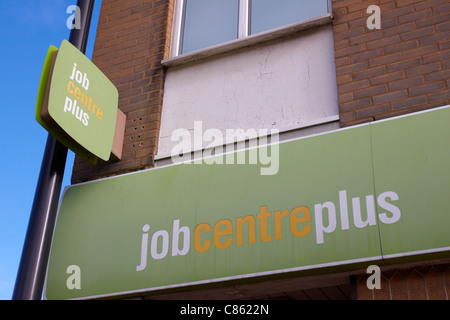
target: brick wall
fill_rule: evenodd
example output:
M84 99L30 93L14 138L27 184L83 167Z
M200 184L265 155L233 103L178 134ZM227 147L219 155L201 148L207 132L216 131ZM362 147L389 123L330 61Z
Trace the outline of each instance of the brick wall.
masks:
M93 61L116 86L119 92L119 107L127 116L122 161L100 162L94 166L76 156L72 177L72 183L84 181L141 169L151 166L156 149L159 132L164 82L164 70L159 61L168 57L170 40L173 5L173 0L103 0L102 4L93 56Z
M450 4L448 0L358 0L333 0L335 48L339 104L342 127L450 104ZM366 23L371 14L366 13L368 6L377 4L381 9L381 29L368 30Z
M450 299L450 264L439 264L432 266L424 266L398 270L385 271L381 270L381 289L368 290L366 282L369 276L365 275L358 277L357 285L358 299L361 300L446 300Z

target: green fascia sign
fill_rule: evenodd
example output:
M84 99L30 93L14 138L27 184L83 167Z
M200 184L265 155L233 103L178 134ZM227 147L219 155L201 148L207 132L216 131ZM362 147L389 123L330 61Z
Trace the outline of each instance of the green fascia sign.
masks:
M115 132L118 106L118 91L108 78L81 52L65 39L59 49L53 46L49 47L42 74L38 94L36 113L36 118L39 123L62 143L79 155L94 163L99 159L109 160Z
M361 266L427 258L436 255L450 257L450 106L425 112L335 131L279 144L279 172L272 176L261 175L259 165L215 165L186 163L73 186L66 189L60 207L50 256L45 293L47 299L67 299L122 296L150 292L178 290L187 286L203 286L218 282L245 282L252 278L286 277L311 272L347 270Z

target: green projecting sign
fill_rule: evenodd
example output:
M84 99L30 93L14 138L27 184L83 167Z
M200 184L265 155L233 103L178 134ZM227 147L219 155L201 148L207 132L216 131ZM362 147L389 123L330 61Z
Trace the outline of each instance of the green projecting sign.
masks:
M46 283L46 298L51 299L102 297L175 290L185 286L201 286L212 282L243 281L257 277L300 275L304 272L349 268L374 263L378 264L405 259L422 259L431 255L449 256L450 248L450 107L354 127L279 144L279 172L272 176L261 175L258 165L183 164L72 186L66 190L60 208L53 241Z
M39 123L62 143L75 152L91 162L95 163L98 159L109 160L111 152L116 124L118 105L118 91L108 78L80 51L64 39L59 49L53 46L49 47L41 78L38 95L36 113L36 118Z

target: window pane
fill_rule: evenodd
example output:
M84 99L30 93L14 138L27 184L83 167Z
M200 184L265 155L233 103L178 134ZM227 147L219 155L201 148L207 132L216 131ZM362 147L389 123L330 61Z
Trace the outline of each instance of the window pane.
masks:
M185 0L185 7L184 30L182 48L182 53L185 53L204 48L232 40L237 39L238 31L239 0Z
M328 12L327 0L251 0L251 34L254 34L311 18L324 14Z

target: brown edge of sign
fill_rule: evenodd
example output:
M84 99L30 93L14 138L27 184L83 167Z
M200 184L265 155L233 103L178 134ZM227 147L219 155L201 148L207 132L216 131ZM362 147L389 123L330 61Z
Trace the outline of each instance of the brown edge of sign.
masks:
M117 109L117 116L116 125L111 153L111 160L115 160L116 161L121 160L122 156L123 146L124 136L125 134L126 116L120 109Z
M94 164L98 161L91 159L91 157L98 158L93 155L87 150L81 146L74 140L54 121L49 112L48 107L49 96L51 87L51 81L56 60L58 52L58 50L52 54L52 60L49 73L48 78L47 86L40 115L43 121L50 127L60 132L62 137L73 145L76 145L79 150L88 155L90 155L87 160ZM114 161L118 161L121 160L122 155L126 121L126 115L119 109L117 109L117 116L116 125L110 159Z

